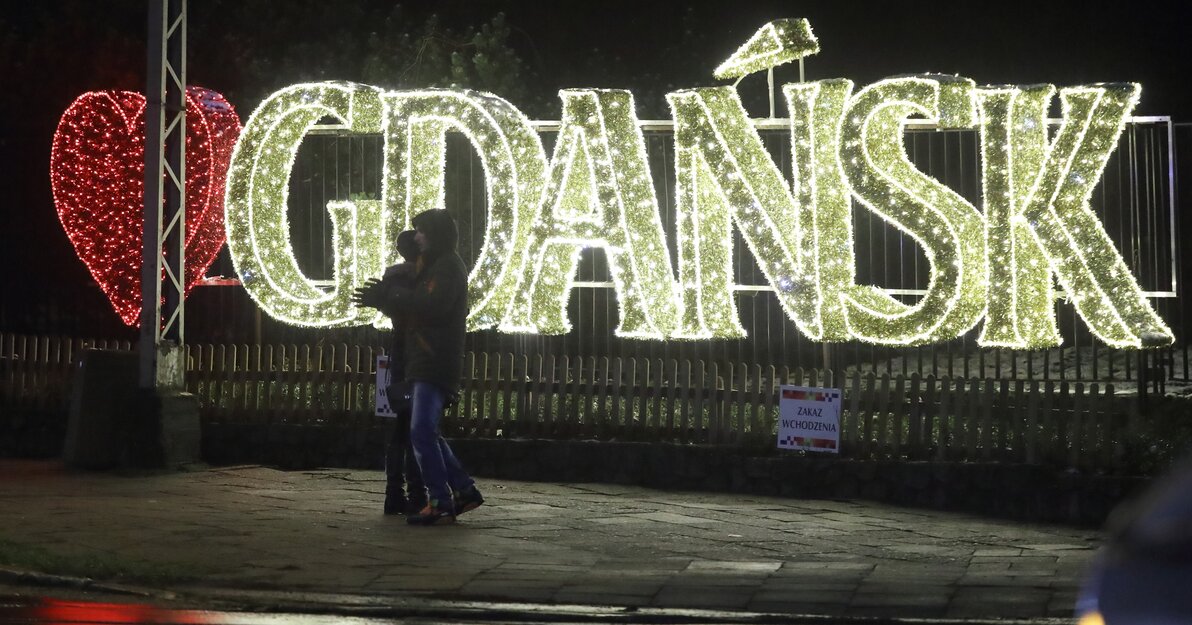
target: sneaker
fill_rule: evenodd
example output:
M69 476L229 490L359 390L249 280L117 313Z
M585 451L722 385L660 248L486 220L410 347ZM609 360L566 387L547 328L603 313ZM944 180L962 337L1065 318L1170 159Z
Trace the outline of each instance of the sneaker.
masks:
M411 498L407 500L403 513L407 516L411 516L418 515L422 509L427 506L427 500L423 497L419 497L417 498Z
M423 525L427 526L436 525L445 525L455 523L455 513L450 509L437 506L433 500L418 513L407 517L407 522L412 525Z
M387 494L384 501L383 508L384 515L397 515L408 514L409 503L403 495L391 495Z
M457 516L475 509L484 503L484 498L474 485L464 490L454 494L454 505Z

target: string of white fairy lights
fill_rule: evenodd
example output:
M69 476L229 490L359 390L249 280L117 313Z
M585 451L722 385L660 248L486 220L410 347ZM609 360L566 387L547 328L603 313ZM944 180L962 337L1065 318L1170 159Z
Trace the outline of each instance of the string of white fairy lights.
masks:
M667 95L675 126L676 266L672 266L632 95L624 90L571 89L560 92L563 111L554 153L549 161L531 122L513 105L495 95L463 90L387 91L344 83L299 84L275 93L249 118L229 168L226 208L229 245L236 269L253 299L275 318L294 324L324 326L382 323L378 313L352 305L350 292L396 259L391 240L422 210L443 206L446 131L459 131L472 143L485 169L488 202L483 246L469 279L470 328L557 334L571 331L566 309L581 252L586 247L604 248L620 309L618 335L649 339L743 337L733 292L732 229L736 227L788 316L810 337L824 341L863 340L892 346L951 340L986 319L980 342L990 346L1035 347L1059 344L1050 278L1054 274L1096 336L1113 346L1140 347L1169 343L1174 338L1147 300L1087 202L1138 98L1138 85L1095 85L1060 90L1064 122L1049 142L1045 121L1054 87L981 87L956 76L924 75L887 78L853 93L853 82L841 79L786 85L794 166L790 187L771 158L733 87L685 89ZM386 144L381 200L328 203L333 229L333 288L327 292L302 274L289 242L286 206L289 174L304 134L329 115L354 132L382 133ZM916 303L906 304L874 286L856 284L851 199L916 240L931 267L927 291ZM979 128L983 158L984 213L943 184L913 167L902 144L906 125L916 115L948 128ZM717 71L729 77L819 51L805 19L769 24Z
M621 90L566 90L560 93L564 109L543 197L534 218L527 243L530 254L502 331L565 334L571 328L567 315L567 303L583 248L603 247L619 305L620 325L615 331L618 336L659 339L671 335L677 323L680 305L647 159L644 136L636 121L632 94Z

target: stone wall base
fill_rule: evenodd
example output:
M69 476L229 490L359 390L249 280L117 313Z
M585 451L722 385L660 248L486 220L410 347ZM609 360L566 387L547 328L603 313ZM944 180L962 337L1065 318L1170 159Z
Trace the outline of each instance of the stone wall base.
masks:
M1016 520L1100 526L1115 506L1140 491L1150 478L1098 475L1037 465L982 463L874 461L748 451L714 446L653 443L468 438L451 440L452 447L474 476L529 481L617 483L665 489L747 494L826 499L860 499L938 510L962 511ZM323 467L381 469L388 431L384 426L364 429L332 426L266 425L214 425L205 426L202 439L204 460L212 464L265 464L287 469Z
M76 370L62 455L67 466L85 469L109 469L119 467L154 468L173 468L199 461L201 429L199 403L196 396L179 391L160 390L146 391L138 388L138 357L136 352L88 349L83 352Z

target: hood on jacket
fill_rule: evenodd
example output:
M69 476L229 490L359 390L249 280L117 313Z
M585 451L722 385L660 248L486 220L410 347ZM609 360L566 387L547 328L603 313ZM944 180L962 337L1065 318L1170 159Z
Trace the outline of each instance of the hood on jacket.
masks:
M455 221L446 209L432 209L420 213L413 218L412 223L414 227L425 235L430 249L426 250L433 256L456 251L458 243L458 231Z

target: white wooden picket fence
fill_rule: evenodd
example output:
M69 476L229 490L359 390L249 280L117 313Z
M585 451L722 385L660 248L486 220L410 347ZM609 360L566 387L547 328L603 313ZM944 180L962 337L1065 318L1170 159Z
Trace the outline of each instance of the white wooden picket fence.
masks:
M1110 467L1119 461L1132 424L1133 401L1115 396L1112 384L1006 379L864 374L712 362L542 355L468 353L464 365L464 390L444 423L449 436L660 441L742 447L774 447L778 384L838 387L844 391L841 431L842 457L929 460L1024 462L1086 467ZM196 345L187 345L187 390L199 396L206 422L373 425L377 347L353 345ZM130 350L129 343L0 334L0 408L31 413L65 413L73 368L84 348Z

